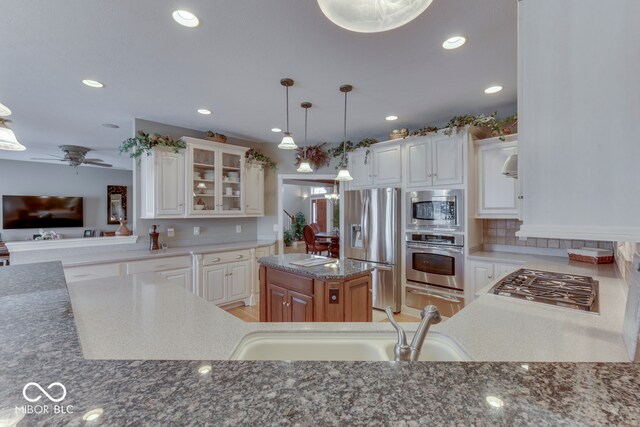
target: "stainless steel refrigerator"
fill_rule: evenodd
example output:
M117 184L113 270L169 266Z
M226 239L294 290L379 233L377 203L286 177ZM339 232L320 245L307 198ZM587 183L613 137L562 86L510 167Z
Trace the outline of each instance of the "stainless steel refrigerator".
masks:
M351 190L345 192L344 200L345 238L345 256L351 259L370 262L376 264L376 268L373 272L373 307L384 310L387 306L391 306L395 312L400 312L401 306L400 277L401 273L400 254L400 188L381 188L379 189Z

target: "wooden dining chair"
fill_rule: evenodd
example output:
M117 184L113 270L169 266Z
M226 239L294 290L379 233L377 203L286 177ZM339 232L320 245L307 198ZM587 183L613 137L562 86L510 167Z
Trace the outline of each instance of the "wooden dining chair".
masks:
M303 237L305 242L306 248L306 253L322 255L322 252L327 252L327 256L329 253L329 243L321 242L317 241L316 238L315 233L312 227L307 224L303 229Z

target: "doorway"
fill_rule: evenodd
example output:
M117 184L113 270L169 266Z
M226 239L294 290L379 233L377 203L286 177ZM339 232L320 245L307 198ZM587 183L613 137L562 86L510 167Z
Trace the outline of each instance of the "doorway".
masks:
M319 230L323 232L328 232L327 224L330 222L328 220L327 199L323 197L323 199L317 198L311 200L311 222L318 224Z

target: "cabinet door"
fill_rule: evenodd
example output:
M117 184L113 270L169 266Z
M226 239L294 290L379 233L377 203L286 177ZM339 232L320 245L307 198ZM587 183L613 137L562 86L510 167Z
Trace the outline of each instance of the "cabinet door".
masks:
M288 321L288 311L286 305L287 301L287 290L278 286L271 284L267 284L267 322L283 322ZM287 315L284 315L286 311Z
M450 136L440 135L433 138L433 186L444 185L462 184L463 178L463 136L454 134Z
M213 266L208 266L203 268L204 295L204 299L215 304L221 304L227 302L226 275L226 266L222 265L217 265Z
M517 153L517 142L499 142L482 145L478 148L478 206L477 217L518 218L518 200L517 196L518 188L518 180L506 176L501 173L504 164L508 157Z
M385 146L373 149L370 154L370 161L373 161L373 184L378 185L387 185L396 184L400 185L402 181L402 172L401 149L400 145L395 145L393 146Z
M243 261L241 262L232 263L227 265L227 301L234 301L246 298L250 296L251 292L250 269L250 265L249 261Z
M162 151L158 150L156 154L156 171L157 177L156 200L156 216L169 215L184 215L185 211L185 204L184 190L185 180L184 169L185 157L183 153L175 153L171 151Z
M193 292L192 279L192 273L191 269L183 269L179 270L172 270L159 273L168 280L182 287L190 292Z
M489 284L493 280L494 276L494 265L493 263L478 261L469 262L470 272L471 289L473 293L475 299L477 292Z
M286 314L288 317L287 321L296 322L313 322L313 297L304 294L289 290L287 293L287 312Z
M522 265L516 264L496 263L495 265L494 263L494 276L496 279L513 272L522 267L520 266Z
M245 210L245 214L255 216L264 215L264 170L258 165L251 165L247 164L245 167L245 178L243 184L244 190Z
M359 278L344 282L344 321L349 322L365 322L372 321L372 305L371 276Z
M432 173L432 147L430 139L424 137L417 141L408 143L405 147L405 178L406 186L412 188L430 186L433 184Z
M187 213L191 216L211 215L216 211L216 207L220 200L216 197L217 191L216 185L220 185L216 180L216 161L218 156L218 152L215 148L206 147L194 144L189 144L188 156L187 193Z
M353 178L353 181L349 182L349 188L353 189L365 187L372 185L372 153L369 153L369 156L366 156L366 150L359 150L349 154L349 169L350 173ZM365 165L365 155L367 159L367 163Z
M219 201L218 208L219 212L224 213L239 214L244 212L242 188L244 161L244 154L236 151L231 151L219 150L219 157L220 165L219 169L220 173L219 177L218 192Z

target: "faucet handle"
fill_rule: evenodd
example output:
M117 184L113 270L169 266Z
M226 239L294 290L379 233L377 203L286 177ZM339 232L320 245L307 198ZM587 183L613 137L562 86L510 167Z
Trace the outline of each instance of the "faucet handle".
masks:
M431 324L435 324L440 323L442 319L439 311L435 305L427 305L422 309L421 314L421 318L423 319L426 317L431 317Z
M385 312L392 326L396 329L398 336L398 340L397 345L405 347L407 346L406 334L404 330L397 322L394 317L393 310L391 306L386 306Z

